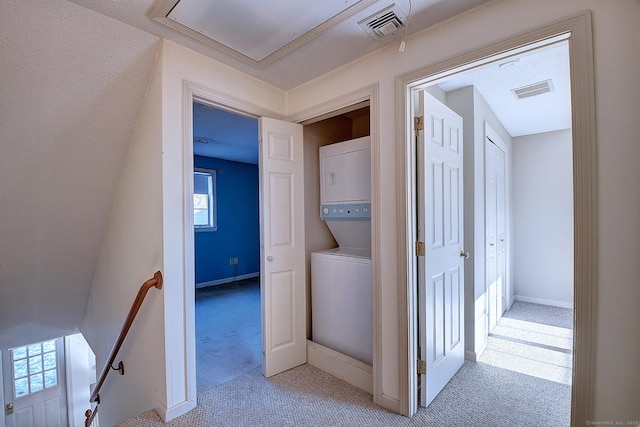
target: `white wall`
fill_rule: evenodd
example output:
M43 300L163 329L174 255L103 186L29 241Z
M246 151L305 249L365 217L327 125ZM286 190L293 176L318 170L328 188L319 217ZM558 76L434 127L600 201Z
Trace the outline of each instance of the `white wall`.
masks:
M514 138L513 149L513 206L514 228L513 250L515 259L514 266L516 299L565 307L573 307L573 236L573 181L571 129L559 131Z
M96 271L82 330L83 334L95 353L99 375L106 362L140 286L158 270L163 270L163 235L161 147L162 73L157 63L139 117L132 143L120 181ZM159 402L166 402L164 331L163 326L163 302L166 290L176 286L167 281L163 290L150 289L116 361L124 361L126 375L122 376L111 370L100 393L101 401L99 413L100 425L110 426L157 406Z
M277 118L284 115L284 93L276 88L171 42L163 41L120 183L94 281L82 330L96 354L99 370L103 366L140 285L160 269L165 277L163 290L150 290L117 360L124 359L126 375L110 374L101 393L100 418L101 425L112 425L151 409L156 409L161 416L169 421L196 406L195 377L193 237L185 236L185 201L184 182L186 163L183 154L183 84L189 82L207 88L228 104L240 100Z
M406 52L401 54L394 44L288 92L288 113L294 114L359 88L379 83L380 97L380 175L388 177L396 177L396 145L405 141L396 141L396 113L395 82L396 76L439 62L589 9L593 10L596 115L599 149L597 154L599 195L598 204L599 281L595 349L606 349L595 354L595 417L601 420L640 420L637 398L640 393L640 367L636 361L640 340L637 326L640 322L640 285L640 263L635 259L640 240L640 191L623 191L631 183L640 182L640 170L637 166L640 152L637 136L640 132L640 86L636 84L640 69L640 57L637 53L636 41L640 39L640 2L633 0L606 2L599 0L544 0L533 2L526 0L497 0L407 39ZM398 248L397 228L386 226L379 230L381 243L382 320L383 366L382 393L391 401L400 399L399 378L406 373L400 372L398 290L405 283L398 283L399 266L395 255ZM381 182L381 224L397 224L396 204L402 195L396 194L396 180L387 178Z
M166 357L166 366L159 375L166 390L166 395L157 408L162 417L170 420L192 408L196 404L195 377L194 266L192 229L186 234L185 208L190 201L186 196L184 178L192 173L192 167L184 157L183 142L185 132L190 133L189 129L185 129L183 115L184 83L188 82L209 92L217 101L250 113L278 118L283 117L285 112L285 95L283 91L170 41L162 40L162 100L157 102L162 108L162 119L155 122L162 125L161 145L154 154L161 155L162 208L162 237L164 277L166 285L163 291L164 309L158 328L164 331L162 340ZM140 411L151 409L156 405L148 405Z
M69 421L69 427L84 427L85 411L90 408L89 402L91 391L90 386L96 382L96 367L95 356L81 333L65 337L65 358L66 370L67 402Z

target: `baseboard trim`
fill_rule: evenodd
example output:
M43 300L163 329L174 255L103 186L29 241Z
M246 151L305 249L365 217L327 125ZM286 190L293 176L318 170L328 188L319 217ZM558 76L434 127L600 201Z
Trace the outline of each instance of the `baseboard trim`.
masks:
M155 410L163 421L164 423L168 423L176 418L185 414L198 406L195 401L186 400L176 405L169 409L165 405L158 401L158 407L155 408Z
M476 352L466 350L465 353L465 360L475 362L477 362L478 357L477 356Z
M553 306L563 308L573 309L573 303L569 303L561 301L552 300L523 296L519 295L515 295L515 300L518 301L543 305Z
M261 275L258 271L254 273L250 273L232 277L224 278L206 282L198 283L195 286L195 288L200 288L209 286L213 286L232 282L242 280L258 277Z
M309 364L327 372L332 375L369 393L373 394L373 371L372 366L351 357L328 348L312 341L307 340L307 361Z

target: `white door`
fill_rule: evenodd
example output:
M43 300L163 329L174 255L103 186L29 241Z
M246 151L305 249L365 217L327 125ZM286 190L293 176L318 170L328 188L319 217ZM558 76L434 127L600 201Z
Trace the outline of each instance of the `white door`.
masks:
M464 362L464 315L463 200L463 159L462 118L428 93L420 92L420 115L424 117L424 131L419 132L418 142L419 200L419 223L418 238L425 244L425 257L419 257L419 287L420 357L426 364L426 373L421 376L421 406L427 406L450 380Z
M486 287L488 303L488 312L489 332L493 329L502 315L506 306L504 299L506 292L505 288L506 262L506 245L505 241L506 231L505 154L490 138L486 138L485 145L485 252L486 256L485 261Z
M507 264L506 253L506 239L507 229L506 214L507 210L506 205L506 167L505 163L506 157L504 151L498 148L496 163L496 222L497 220L496 230L497 240L496 245L497 249L496 254L496 276L498 284L497 289L498 293L497 298L497 308L498 320L506 310L507 304L506 297L507 293L506 286L506 268Z
M487 139L485 146L485 283L488 305L488 330L490 331L496 326L498 318L497 277L497 249L496 245L497 237L497 224L496 217L497 213L496 206L497 191L496 184L496 157L494 151L495 145Z
M15 348L2 352L3 374L6 427L48 427L67 426L66 386L63 337L57 339Z
M304 221L303 131L301 125L263 117L259 119L260 137L260 181L261 217L260 221L261 239L261 288L263 352L263 375L268 377L302 364L306 362L306 308Z

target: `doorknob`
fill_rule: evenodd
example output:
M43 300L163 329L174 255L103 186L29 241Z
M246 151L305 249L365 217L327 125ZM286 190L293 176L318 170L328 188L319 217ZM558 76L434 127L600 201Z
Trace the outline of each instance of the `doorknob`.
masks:
M468 259L469 257L469 253L465 251L461 251L460 253L460 257L464 257L462 258Z
M7 414L9 415L13 414L13 403L8 403L6 406Z
M272 256L268 256L267 259L267 261L272 261L273 259L273 257Z

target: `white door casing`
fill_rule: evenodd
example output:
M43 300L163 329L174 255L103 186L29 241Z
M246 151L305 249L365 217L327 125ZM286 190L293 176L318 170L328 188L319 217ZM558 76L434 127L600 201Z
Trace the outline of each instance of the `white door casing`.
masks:
M464 297L463 218L463 159L462 118L428 93L420 91L420 115L424 117L424 130L419 132L418 143L418 239L425 244L425 257L419 257L418 263L420 342L420 359L426 362L426 373L421 376L422 391L420 404L425 407L431 402L464 363Z
M56 386L46 387L46 380L41 390L21 397L16 397L14 390L14 371L12 350L2 351L4 399L6 404L3 410L7 427L61 427L67 425L66 380L64 351L63 338L57 338L55 342L55 366ZM28 361L28 372L38 376L44 375L45 368L50 361L43 360L43 353L30 354L24 360ZM10 412L7 405L13 405Z
M260 139L260 185L261 281L263 374L268 377L306 362L306 307L304 222L303 125L262 117L259 119Z

